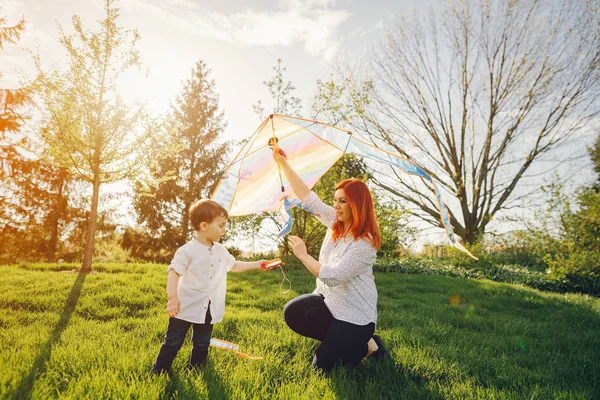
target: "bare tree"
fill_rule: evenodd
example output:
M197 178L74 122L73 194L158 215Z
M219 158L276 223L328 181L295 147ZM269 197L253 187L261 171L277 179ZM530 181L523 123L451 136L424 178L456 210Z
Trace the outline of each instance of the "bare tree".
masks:
M432 13L401 16L372 52L362 71L346 69L341 80L320 83L317 98L317 110L334 122L345 124L354 131L368 136L373 143L419 163L458 202L450 203L451 222L456 232L465 242L472 243L485 233L489 223L499 211L521 206L540 187L539 180L569 158L569 143L593 125L598 125L600 78L600 39L598 2L593 0L562 1L518 0L453 1L439 14ZM378 185L414 206L413 213L433 225L441 226L434 196L430 195L430 187L393 170L375 177Z
M119 96L117 87L120 75L131 68L140 66L139 54L135 47L139 37L137 31L127 31L117 25L119 10L114 4L116 0L105 0L105 19L101 21L99 32L86 31L79 16L73 16L74 35L67 35L60 27L60 42L66 50L70 67L64 72L55 68L46 70L42 68L39 56L33 56L38 72L37 93L42 100L46 126L41 132L53 159L60 165L68 168L75 176L92 185L92 194L87 235L81 271L91 272L97 226L100 186L105 183L116 182L135 175L141 164L139 160L144 137L141 127L143 119L142 106L130 107L124 104Z

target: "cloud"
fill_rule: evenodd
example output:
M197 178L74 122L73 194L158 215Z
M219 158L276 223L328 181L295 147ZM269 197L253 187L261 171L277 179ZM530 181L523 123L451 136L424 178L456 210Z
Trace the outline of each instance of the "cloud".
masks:
M201 10L195 4L185 0L174 0L164 3L152 3L153 0L128 0L122 3L125 8L142 9L166 19L176 28L190 34L213 38L242 46L291 46L297 44L302 44L305 52L312 56L321 57L327 61L335 55L340 43L337 28L352 15L348 11L329 9L335 3L330 0L291 0L281 4L277 11L258 11L250 9L241 12L227 13Z

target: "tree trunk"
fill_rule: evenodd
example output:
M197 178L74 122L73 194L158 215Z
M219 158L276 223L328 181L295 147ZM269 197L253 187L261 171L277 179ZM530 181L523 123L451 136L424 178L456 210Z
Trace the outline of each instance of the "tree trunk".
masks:
M97 218L99 198L100 178L99 172L94 174L93 187L92 200L90 214L88 224L88 230L82 266L80 272L91 272L92 268L92 262L95 244L95 234L97 227Z
M67 200L63 194L63 189L67 182L67 177L68 173L66 169L62 168L59 173L59 178L57 186L58 188L58 193L56 197L55 209L54 207L50 231L51 229L51 235L50 240L46 254L47 262L55 262L58 241L60 221L65 217L67 206Z
M46 254L46 258L48 262L55 262L57 244L58 240L58 227L60 219L62 208L62 203L63 195L62 197L63 187L63 177L62 170L59 174L58 192L52 213L52 217L50 229L50 233L51 235Z
M181 218L181 225L182 239L181 243L178 243L179 247L185 243L189 240L188 236L189 232L189 209L191 205L191 202L187 201L186 201L184 205L184 209Z

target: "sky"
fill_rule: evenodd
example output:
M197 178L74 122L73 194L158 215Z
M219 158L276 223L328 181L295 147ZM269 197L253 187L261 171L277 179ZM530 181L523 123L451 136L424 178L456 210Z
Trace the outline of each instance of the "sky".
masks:
M439 4L441 0L420 1L414 0L364 1L309 0L257 1L233 0L216 1L200 0L120 0L117 4L121 10L120 25L127 29L137 29L142 37L138 46L148 77L142 71L128 74L120 89L124 99L145 101L150 112L160 114L166 112L171 101L180 90L182 81L188 79L196 62L202 59L210 69L227 123L224 138L239 140L252 134L261 121L251 108L259 100L269 106L269 95L263 83L273 76L273 68L280 57L287 70L285 77L297 88L294 95L303 101L307 113L317 80L330 77L332 62L341 55L361 56L382 33L384 25L398 13ZM19 78L33 76L31 57L24 49L39 49L43 65L65 65L65 51L58 42L58 23L68 33L73 32L71 19L74 14L81 16L85 28L96 30L104 16L103 0L2 0L0 15L7 17L8 24L15 23L22 15L27 21L27 28L18 45L7 45L0 55L4 75L0 87L18 87Z

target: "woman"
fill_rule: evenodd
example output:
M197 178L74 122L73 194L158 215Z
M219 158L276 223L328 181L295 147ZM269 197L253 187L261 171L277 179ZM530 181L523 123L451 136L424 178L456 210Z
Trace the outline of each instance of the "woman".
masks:
M319 261L308 255L304 242L299 237L289 236L289 244L294 254L316 278L317 287L313 293L300 296L288 302L284 310L284 319L290 328L301 335L320 340L312 365L328 374L336 365L354 367L366 356L389 357L389 353L378 335L373 335L377 318L377 294L372 269L381 242L371 194L364 182L354 179L345 180L337 184L333 208L327 205L309 188L288 163L286 157L275 150L272 155L283 171L295 194L307 209L329 228L320 251Z

